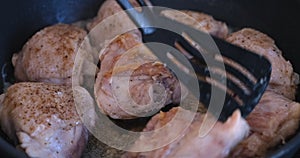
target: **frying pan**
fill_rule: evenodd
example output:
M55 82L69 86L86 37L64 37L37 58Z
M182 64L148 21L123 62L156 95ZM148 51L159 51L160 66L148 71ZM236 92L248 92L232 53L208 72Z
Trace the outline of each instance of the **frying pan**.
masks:
M246 27L254 28L269 35L275 40L277 45L283 52L286 59L290 60L296 72L300 73L300 52L300 44L298 44L298 39L300 35L300 31L298 23L300 19L300 0L291 0L287 1L279 0L252 0L250 1L240 0L164 0L150 0L155 5L163 6L178 9L186 9L200 11L204 12L213 16L217 19L225 22L234 30ZM19 51L27 40L37 31L46 26L60 22L67 23L71 23L79 20L91 18L95 16L99 7L104 0L27 0L25 1L19 0L0 1L0 17L1 21L0 30L0 68L5 64L9 64L13 53ZM268 157L280 158L278 157L296 157L296 153L300 147L300 134L296 134L294 137L287 141L287 143L273 150ZM4 137L0 131L0 155L3 157L25 157L25 154L15 149ZM3 79L0 75L0 92L2 93L3 86L2 83ZM13 72L10 64L9 75L12 76ZM297 95L297 101L300 101L300 95ZM300 94L300 89L297 93Z

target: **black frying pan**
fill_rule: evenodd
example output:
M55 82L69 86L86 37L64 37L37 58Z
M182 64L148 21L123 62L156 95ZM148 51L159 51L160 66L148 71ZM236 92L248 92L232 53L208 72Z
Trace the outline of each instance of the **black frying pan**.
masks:
M249 1L235 0L151 0L154 5L169 7L176 9L185 9L201 11L209 14L220 20L225 22L235 29L246 27L251 27L259 30L269 35L274 38L279 48L284 52L284 56L292 63L296 72L300 73L300 52L300 43L297 42L300 35L300 28L298 24L300 17L300 0L291 0L287 1L279 0L253 0ZM6 2L0 2L0 17L1 21L0 30L0 68L4 64L10 62L12 54L20 50L25 42L37 31L46 26L59 22L70 23L82 19L90 18L96 15L97 11L103 0L28 0L24 1L20 0L10 0ZM300 134L297 134L283 146L270 153L270 157L292 157L300 146ZM0 153L1 157L25 157L24 153L18 151L5 140L1 133L0 142ZM0 93L2 93L3 85L0 84ZM3 80L0 75L0 82L1 84ZM299 94L296 101L300 101Z

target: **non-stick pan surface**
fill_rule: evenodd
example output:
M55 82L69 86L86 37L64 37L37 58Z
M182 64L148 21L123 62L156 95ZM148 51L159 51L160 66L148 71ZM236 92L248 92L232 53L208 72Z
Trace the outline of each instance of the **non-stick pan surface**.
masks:
M300 18L300 0L291 0L287 1L279 0L253 0L249 1L241 0L151 0L154 5L164 6L176 9L186 9L200 11L207 13L215 17L216 19L224 21L234 29L246 27L252 27L271 36L275 40L278 47L282 50L284 55L293 65L296 72L300 73L300 46L299 42L300 32L299 22ZM23 1L19 0L0 1L0 18L1 22L0 29L0 68L6 63L10 63L12 54L20 50L27 39L40 29L46 26L60 22L69 23L90 18L96 15L97 11L103 0L27 0ZM292 157L300 146L300 134L296 135L283 146L270 153L270 157ZM13 147L4 139L0 137L0 153L1 157L21 157L25 155L18 151ZM3 86L2 83L2 78L0 75L0 93L2 93ZM296 101L300 101L299 94Z

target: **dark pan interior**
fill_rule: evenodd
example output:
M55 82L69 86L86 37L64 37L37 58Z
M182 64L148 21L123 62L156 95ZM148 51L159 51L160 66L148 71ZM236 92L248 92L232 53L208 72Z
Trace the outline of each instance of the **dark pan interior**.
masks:
M251 27L259 30L271 36L276 42L279 48L283 51L284 55L293 65L296 72L300 73L300 64L298 60L300 59L298 39L300 35L300 31L298 23L300 19L300 0L292 0L288 1L278 0L254 0L250 1L232 0L150 0L156 5L170 7L176 9L185 9L201 11L212 15L216 18L225 22L235 29L246 27ZM41 28L59 22L70 23L78 20L90 18L95 16L100 5L104 1L100 0L27 0L25 1L13 0L2 1L0 7L0 17L1 21L0 30L0 67L9 62L13 53L19 51L28 38ZM274 153L270 154L271 157L291 157L300 145L300 135L297 135L281 148L277 149ZM0 138L0 152L2 157L16 157L25 156L21 152L17 152L11 145L7 143L4 139ZM2 94L3 85L0 84L0 91ZM2 77L0 76L0 83L3 81ZM296 101L300 101L299 94Z

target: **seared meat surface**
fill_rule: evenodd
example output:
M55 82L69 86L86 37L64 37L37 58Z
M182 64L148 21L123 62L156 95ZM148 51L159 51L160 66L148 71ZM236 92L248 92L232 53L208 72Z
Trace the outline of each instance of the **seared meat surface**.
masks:
M299 82L299 78L297 74L293 72L293 68L290 62L284 59L282 53L279 49L275 44L274 40L267 36L267 35L253 29L246 28L231 34L226 40L231 43L239 46L264 56L271 62L272 66L272 70L270 82L268 89L285 96L290 99L294 100L297 86Z
M108 40L114 38L106 47L102 47L99 57L101 64L99 73L97 75L94 91L95 91L96 100L98 105L103 112L113 118L118 119L129 119L153 114L158 111L166 104L180 102L180 87L178 81L168 68L165 67L142 43L141 33L136 29L133 23L127 15L124 12L122 16L116 19L108 22L114 27L107 27L108 30L102 31L104 34L93 33L92 37L96 42L95 38L103 38ZM123 10L122 9L115 0L107 0L100 8L97 16L87 27L91 29L100 23L110 16ZM127 27L129 25L133 25L133 30L120 35L114 33ZM121 81L120 76L129 77L128 82ZM137 1L131 1L134 6L138 6ZM118 19L122 18L121 23Z
M163 64L159 62L145 46L141 45L141 37L139 32L129 32L131 33L126 33L116 38L100 55L101 67L96 79L95 88L95 94L97 103L104 113L115 119L127 119L136 117L141 114L152 113L159 111L165 104L180 102L180 86L178 81L170 71ZM126 83L126 77L129 77L127 81ZM161 102L157 104L156 102Z
M13 140L15 144L26 152L29 157L66 158L80 157L85 147L88 135L87 131L81 122L76 110L73 98L72 89L68 86L61 86L43 83L36 83L25 82L12 85L2 97L0 101L0 124L3 131Z
M180 11L172 10L163 10L161 14L169 18L190 26L210 34L216 36L220 38L226 38L228 34L228 28L226 24L222 22L215 20L212 16L199 12L184 10Z
M71 25L63 24L59 24L47 27L38 32L25 44L20 52L14 55L12 62L15 68L15 76L17 80L22 81L33 81L46 82L60 84L71 84L71 79L72 73L76 52L87 33L83 29Z
M169 144L158 149L152 151L139 153L127 153L122 157L127 158L174 158L176 157L193 158L205 157L218 158L226 157L229 153L231 149L245 137L248 133L249 127L245 120L241 116L239 111L236 111L225 123L217 122L213 127L209 133L203 137L199 137L199 130L203 122L204 116L203 114L197 113L191 125L185 130L173 141ZM150 132L154 130L159 129L165 126L170 127L164 133L158 132L154 132L151 137L156 138L152 140L159 140L163 141L168 134L177 130L171 121L179 110L183 110L184 109L174 108L168 112L164 113L162 112L154 116L148 123L144 131ZM150 144L157 144L161 142L147 142L143 141L142 142L143 138L141 138L136 141L135 145L140 146L146 146ZM182 119L179 123L186 124L186 120Z
M285 97L274 92L270 91L266 91L259 103L246 119L249 124L251 128L251 132L249 136L238 145L231 153L231 157L242 157L240 158L249 157L263 157L264 155L270 147L273 147L278 144L285 141L285 139L294 134L299 127L300 111L300 104L296 102L292 101Z

